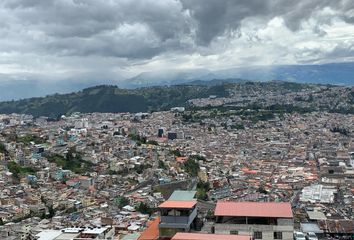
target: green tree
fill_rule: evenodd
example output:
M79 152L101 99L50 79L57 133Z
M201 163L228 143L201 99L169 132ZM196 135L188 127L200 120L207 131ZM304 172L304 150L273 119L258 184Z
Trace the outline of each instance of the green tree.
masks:
M161 160L159 160L158 163L158 168L162 169L166 169L166 167L165 163Z
M194 177L198 175L199 169L200 169L199 164L194 158L189 157L187 161L184 164L184 168L187 173L191 176Z
M119 196L121 197L116 198L116 202L119 208L121 208L125 206L130 204L130 203L129 199L123 196Z
M153 213L153 209L149 207L146 203L140 202L142 203L140 203L136 206L136 210L144 214L147 214L151 215Z

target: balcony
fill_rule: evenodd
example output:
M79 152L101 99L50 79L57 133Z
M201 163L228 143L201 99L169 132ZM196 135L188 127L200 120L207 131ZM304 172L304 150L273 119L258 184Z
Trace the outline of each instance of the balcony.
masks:
M190 225L193 221L197 215L197 209L195 208L191 213L189 216L161 216L161 220L159 226L159 227L164 228L189 228Z

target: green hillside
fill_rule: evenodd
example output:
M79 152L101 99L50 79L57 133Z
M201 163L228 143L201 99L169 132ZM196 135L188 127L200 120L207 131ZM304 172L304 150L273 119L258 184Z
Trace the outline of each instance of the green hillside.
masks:
M0 113L22 113L31 114L34 116L46 116L55 118L63 114L74 112L144 112L154 110L164 110L172 107L185 105L186 101L192 98L201 97L206 97L210 95L227 96L227 89L224 85L214 86L194 86L180 85L180 86L144 88L131 90L125 89L121 89L116 86L98 86L85 89L79 92L67 94L57 94L39 98L32 98L15 101L0 102Z

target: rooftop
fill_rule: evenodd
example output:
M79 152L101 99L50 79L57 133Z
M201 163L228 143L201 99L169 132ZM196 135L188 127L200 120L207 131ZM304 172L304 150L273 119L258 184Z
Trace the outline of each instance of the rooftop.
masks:
M196 192L197 191L189 191L175 190L170 197L169 200L176 201L189 201L194 200L194 199Z
M192 208L196 205L197 201L196 200L186 201L178 201L168 200L159 205L159 208L175 208L188 209Z
M149 225L142 233L138 239L141 240L157 240L159 237L159 231L158 227L160 220L160 218L156 218L155 220L151 221L148 223Z
M288 218L292 218L293 215L290 203L270 202L226 202L218 201L216 207L215 212L215 216L237 216L260 217L269 217Z

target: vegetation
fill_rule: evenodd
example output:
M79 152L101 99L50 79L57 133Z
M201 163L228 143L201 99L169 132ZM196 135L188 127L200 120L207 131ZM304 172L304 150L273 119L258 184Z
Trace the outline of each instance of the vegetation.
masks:
M192 155L188 158L193 159L197 161L201 160L204 161L207 159L203 156L199 155Z
M90 171L93 165L91 162L85 161L83 160L81 156L74 148L70 148L67 153L65 157L62 156L58 154L55 154L47 156L48 161L56 163L59 166L66 170L70 170L76 173L81 174L85 173Z
M39 98L33 98L14 101L9 101L0 103L0 113L23 113L30 114L36 117L41 116L47 116L55 119L63 114L75 112L145 112L157 110L166 110L175 106L184 106L189 99L201 97L208 97L209 95L228 96L227 87L223 86L201 86L185 85L166 87L152 87L136 89L121 89L116 86L107 86L106 85L88 88L75 93L65 94L56 94Z
M160 160L158 162L158 168L163 169L167 169L166 165L165 165L164 161Z
M144 214L148 214L151 215L154 211L153 209L149 207L146 203L141 202L136 206L136 210Z
M137 145L146 144L147 140L146 141L146 137L143 137L139 135L135 134L129 134L128 137L132 140L138 143L137 144Z
M208 200L208 197L207 192L211 189L210 186L209 182L205 182L199 181L197 184L197 199L204 200Z
M191 157L190 156L184 164L184 168L187 173L191 176L194 177L198 175L199 169L200 169L199 164L196 160L195 158Z
M172 154L177 157L182 157L183 156L179 149L175 149L177 150L171 150L171 154Z
M139 164L141 165L136 165L134 168L134 169L138 174L142 174L143 173L145 169L151 168L152 166L148 164Z
M123 196L119 196L121 197L116 198L116 200L115 200L119 208L123 208L125 206L130 204L130 203L129 199Z
M333 127L335 128L331 128L331 132L338 133L339 133L346 136L349 134L349 130L345 128L339 127Z
M2 143L0 143L0 153L7 154L8 154L8 150L7 152L5 145Z
M148 139L147 144L154 145L158 146L159 145L157 141L153 140L149 140Z
M34 168L30 167L23 167L16 163L17 162L12 161L8 163L7 166L9 170L13 175L14 178L19 179L21 175L30 174L35 174L36 172L36 170Z
M304 89L316 89L313 85L295 83L293 82L276 81L264 82L245 82L247 81L229 82L220 80L217 85L209 84L211 82L201 82L197 84L169 86L170 87L162 86L133 89L122 89L116 86L110 86L104 85L87 88L79 92L67 94L56 94L38 98L22 99L24 100L0 102L0 113L21 113L30 114L36 117L41 116L46 116L53 120L58 118L63 114L69 114L75 112L147 112L165 110L177 106L184 106L192 110L197 108L189 106L187 101L194 98L205 98L211 95L215 95L219 97L227 97L234 92L243 93L246 95L261 91L283 94L291 92L298 92ZM251 106L247 106L247 100L242 101L245 107L222 106L220 107L204 107L203 109L217 109L210 114L214 116L232 109L249 109L257 111L261 109L268 111L257 115L253 121L257 121L266 120L272 118L275 113L307 112L321 110L326 110L341 113L354 113L354 107L350 106L354 101L354 93L350 92L347 97L349 105L346 107L326 106L319 110L314 103L318 100L315 95L303 96L296 96L294 100L298 102L305 102L310 104L308 108L303 108L290 105L284 105L276 104L269 107ZM199 120L196 115L183 114L184 121L198 122ZM328 86L328 89L320 90L325 92L332 86ZM234 126L237 128L241 126Z
M29 135L29 134L24 136L18 137L17 138L17 142L21 142L27 144L31 144L29 143L34 142L36 144L42 144L46 142L46 140L35 135Z

